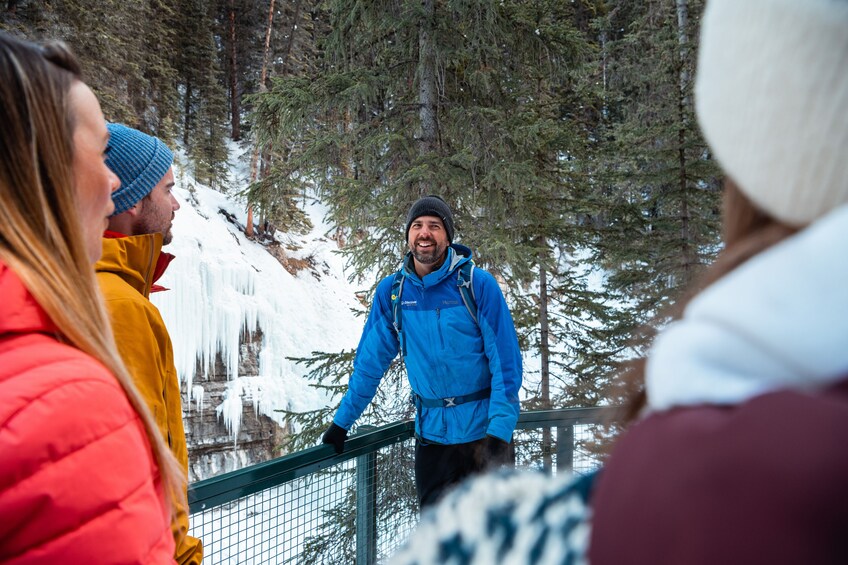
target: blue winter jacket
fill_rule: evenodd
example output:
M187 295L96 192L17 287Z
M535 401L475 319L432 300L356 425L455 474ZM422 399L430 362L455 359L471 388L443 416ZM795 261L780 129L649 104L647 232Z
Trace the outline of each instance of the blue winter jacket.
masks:
M422 279L413 270L411 254L407 255L402 266L406 279L401 293L402 322L406 348L405 365L412 390L422 398L439 399L467 395L491 387L491 397L450 407L420 407L416 420L416 432L423 440L446 444L468 443L490 435L510 441L519 415L518 393L522 380L522 361L512 318L500 289L493 276L479 268L473 270L473 289L477 305L478 324L474 321L464 304L457 285L457 268L471 259L471 250L461 245L453 244L442 267ZM334 423L348 430L372 400L382 377L399 350L399 338L393 326L391 290L394 274L380 282L359 344L349 387L334 418Z

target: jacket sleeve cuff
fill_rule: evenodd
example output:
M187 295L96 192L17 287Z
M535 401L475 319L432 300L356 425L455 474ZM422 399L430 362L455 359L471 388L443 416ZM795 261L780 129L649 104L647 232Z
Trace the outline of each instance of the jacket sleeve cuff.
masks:
M487 436L491 436L500 439L505 442L509 443L512 439L512 432L510 431L500 430L496 429L497 427L490 424L486 432Z

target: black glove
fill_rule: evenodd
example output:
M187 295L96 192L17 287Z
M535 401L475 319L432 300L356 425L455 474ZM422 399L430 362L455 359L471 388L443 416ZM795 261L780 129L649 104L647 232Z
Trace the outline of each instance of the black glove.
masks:
M324 434L322 438L322 443L333 445L334 449L337 454L341 454L344 450L344 442L346 441L348 434L347 430L337 425L333 422Z
M508 462L509 456L509 443L501 439L494 436L488 435L486 438L486 443L485 448L487 460L490 465L500 465Z

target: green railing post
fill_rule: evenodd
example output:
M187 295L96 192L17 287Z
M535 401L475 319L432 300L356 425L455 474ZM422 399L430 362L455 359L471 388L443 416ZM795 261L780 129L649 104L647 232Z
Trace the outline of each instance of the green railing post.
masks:
M572 423L566 426L557 426L557 456L556 461L557 469L557 473L570 473L573 471L574 459L574 427Z
M356 565L375 565L377 556L376 513L376 480L377 476L376 451L356 457ZM360 426L358 432L365 432L376 429L372 426Z

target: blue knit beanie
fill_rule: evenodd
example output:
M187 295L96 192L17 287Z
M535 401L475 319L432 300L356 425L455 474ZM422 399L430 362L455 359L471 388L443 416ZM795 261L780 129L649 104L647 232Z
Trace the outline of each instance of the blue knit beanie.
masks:
M121 124L109 123L107 127L110 133L106 161L107 166L119 177L121 184L118 190L112 193L112 197L115 207L113 216L120 214L131 208L151 192L171 167L173 160L173 153L161 140Z
M421 198L414 203L408 212L405 229L405 240L408 240L408 236L411 225L416 218L423 216L434 216L441 219L445 228L447 238L449 243L453 243L454 229L454 221L452 213L448 205L441 197L434 195L430 195Z

